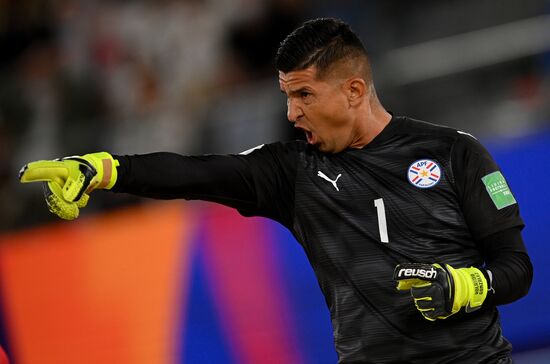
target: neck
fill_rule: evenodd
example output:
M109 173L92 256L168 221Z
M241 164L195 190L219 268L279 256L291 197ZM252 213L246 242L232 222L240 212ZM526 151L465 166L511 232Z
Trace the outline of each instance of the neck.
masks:
M392 117L381 104L375 94L369 98L369 102L365 103L358 117L354 134L355 136L353 141L349 147L359 149L370 143L375 137L381 133L384 128L388 125Z

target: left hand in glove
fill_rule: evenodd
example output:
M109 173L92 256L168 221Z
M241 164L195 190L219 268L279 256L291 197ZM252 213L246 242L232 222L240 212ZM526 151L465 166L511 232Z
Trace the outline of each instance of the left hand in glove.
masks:
M393 279L398 282L397 290L410 290L416 307L427 320L434 321L438 319L444 319L458 312L464 307L466 312L471 312L480 308L486 298L488 289L487 280L480 270L473 267L456 269L447 264L442 265L438 264L404 263L396 266Z

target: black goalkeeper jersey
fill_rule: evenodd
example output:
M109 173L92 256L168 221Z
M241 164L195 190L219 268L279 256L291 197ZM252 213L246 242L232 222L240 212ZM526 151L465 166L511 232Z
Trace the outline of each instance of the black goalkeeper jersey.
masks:
M370 143L361 149L350 149L334 154L323 153L301 141L268 144L240 155L188 157L165 153L120 158L121 168L115 190L158 198L179 198L208 200L234 207L246 216L265 216L280 222L290 230L303 247L314 270L331 314L335 343L340 363L481 363L509 353L512 348L502 335L497 309L487 305L472 314L460 312L444 320L428 321L416 310L409 294L397 291L392 272L397 264L406 262L447 263L456 268L484 265L484 261L476 242L491 234L523 225L517 204L496 164L487 151L470 134L404 117L394 117L385 129Z

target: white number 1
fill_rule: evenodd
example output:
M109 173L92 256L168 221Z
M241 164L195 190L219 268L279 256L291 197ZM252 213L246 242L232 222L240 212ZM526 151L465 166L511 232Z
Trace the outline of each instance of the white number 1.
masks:
M384 243L389 243L387 228L385 209L384 203L382 198L381 198L374 200L374 204L377 210L377 213L379 225L380 240Z

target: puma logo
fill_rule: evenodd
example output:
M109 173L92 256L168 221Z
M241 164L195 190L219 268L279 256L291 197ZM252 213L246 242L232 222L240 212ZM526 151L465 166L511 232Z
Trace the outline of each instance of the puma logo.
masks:
M336 183L337 183L338 179L342 176L342 174L338 174L335 180L332 180L326 175L322 172L320 171L319 170L317 176L322 178L331 183L338 192L339 190L339 189Z

